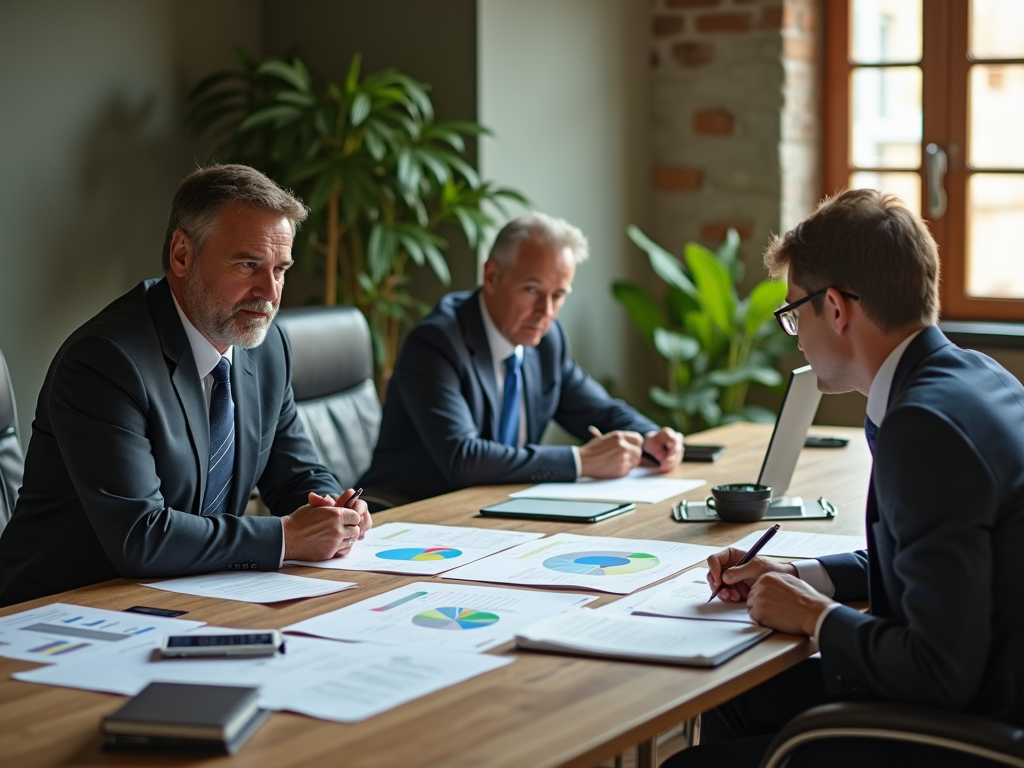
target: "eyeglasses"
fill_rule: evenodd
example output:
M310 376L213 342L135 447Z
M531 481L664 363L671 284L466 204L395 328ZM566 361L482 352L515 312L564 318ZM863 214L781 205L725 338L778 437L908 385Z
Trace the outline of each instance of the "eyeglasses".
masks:
M792 336L796 336L798 332L797 327L797 316L794 311L801 305L818 297L826 293L830 289L827 287L794 302L783 306L774 312L774 316L785 333ZM858 301L861 296L842 290L836 289L840 295L851 300Z

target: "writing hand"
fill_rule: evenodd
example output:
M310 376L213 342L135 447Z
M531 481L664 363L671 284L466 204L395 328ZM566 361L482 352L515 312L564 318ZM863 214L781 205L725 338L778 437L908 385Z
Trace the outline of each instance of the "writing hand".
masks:
M659 430L647 433L642 446L643 452L655 460L659 472L667 472L674 468L682 461L683 449L683 435L669 427L663 427ZM649 462L649 458L644 460Z
M582 476L594 478L615 478L624 476L641 461L643 437L635 432L618 430L603 434L595 427L589 427L594 438L579 448L582 468Z
M724 582L725 586L717 597L725 602L742 602L748 599L749 591L761 576L767 573L782 573L796 576L796 568L790 564L777 562L763 557L755 557L744 566L735 567L747 552L731 547L708 558L709 573L707 578L713 592Z

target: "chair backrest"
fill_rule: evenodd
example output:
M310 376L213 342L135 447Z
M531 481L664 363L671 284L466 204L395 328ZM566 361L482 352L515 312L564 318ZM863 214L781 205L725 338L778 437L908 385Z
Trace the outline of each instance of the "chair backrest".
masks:
M12 514L23 479L24 467L24 458L19 436L16 410L13 389L5 359L0 351L0 532L4 529Z
M299 415L323 463L338 479L343 488L352 487L369 467L380 429L382 410L373 379L372 345L368 326L362 313L354 307L311 307L280 311L276 321L289 341L292 354L292 383Z

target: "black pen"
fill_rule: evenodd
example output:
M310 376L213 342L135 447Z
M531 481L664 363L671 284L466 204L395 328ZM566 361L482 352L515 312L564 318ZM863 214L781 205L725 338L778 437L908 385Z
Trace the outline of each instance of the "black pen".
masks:
M363 488L357 488L354 494L346 503L345 507L351 509L353 504L360 498L363 492Z
M780 524L775 524L765 532L762 536L749 550L733 568L742 566L748 563L753 557L757 555L760 551L780 529ZM724 570L723 572L723 579L718 588L713 591L713 593L707 602L709 603L717 597L720 592L726 585L724 581Z

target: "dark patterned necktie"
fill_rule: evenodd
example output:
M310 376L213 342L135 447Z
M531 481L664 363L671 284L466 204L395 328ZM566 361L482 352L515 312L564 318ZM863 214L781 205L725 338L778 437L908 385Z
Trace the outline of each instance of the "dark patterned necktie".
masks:
M225 513L232 484L235 447L234 432L234 406L231 394L230 379L230 362L223 356L211 373L214 382L212 390L209 411L210 433L210 457L206 492L202 515L207 516L219 516Z
M521 364L519 357L514 353L504 360L506 368L501 416L499 421L498 438L499 443L510 446L516 446L518 441L520 414Z
M865 434L870 450L874 455L875 443L877 438L878 428L870 418L866 416L865 419Z

